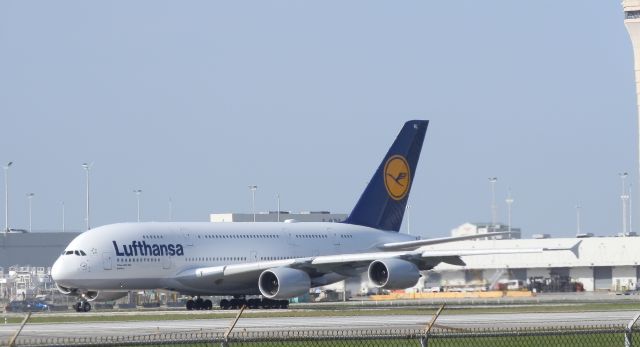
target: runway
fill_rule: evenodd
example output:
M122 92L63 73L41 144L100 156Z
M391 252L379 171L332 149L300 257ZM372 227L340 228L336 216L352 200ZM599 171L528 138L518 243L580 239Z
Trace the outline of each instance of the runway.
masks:
M192 320L167 320L70 323L40 323L28 324L21 333L20 338L61 337L78 337L152 335L160 333L193 332L224 332L229 325L232 319L194 319ZM475 314L447 314L440 316L437 322L440 326L455 328L468 328L499 327L504 328L527 327L558 327L604 325L625 326L637 313L633 311L621 311L593 312L551 313L497 313ZM240 318L234 332L285 331L352 330L421 329L431 320L431 315L381 315L370 316L279 317L267 318ZM0 324L0 341L6 341L18 328L17 324Z

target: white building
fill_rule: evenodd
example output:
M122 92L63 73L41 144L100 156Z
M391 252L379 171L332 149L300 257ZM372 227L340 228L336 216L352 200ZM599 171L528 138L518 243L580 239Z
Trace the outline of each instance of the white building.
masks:
M256 212L255 217L255 222L283 222L287 220L294 220L298 222L342 222L347 218L347 214L335 213L331 213L328 211L305 211L297 213L292 213L289 211L271 211L267 212ZM219 213L217 214L210 214L210 222L254 222L254 214L250 213Z
M464 223L458 227L451 230L451 236L455 237L458 236L479 235L484 234L490 234L496 232L504 232L511 231L511 235L502 235L487 237L482 240L495 239L521 239L521 232L520 228L511 228L507 225L499 224L493 225L490 223Z
M571 281L581 283L586 291L603 290L620 291L637 288L640 275L640 237L595 237L591 238L562 238L503 240L475 240L428 246L426 250L499 249L534 249L573 248L573 250L550 250L534 253L482 255L467 256L461 257L467 265L462 267L445 264L440 264L434 268L435 277L432 273L424 286L442 285L447 286L487 284L503 279L527 281L534 277L547 278L558 276L570 277Z

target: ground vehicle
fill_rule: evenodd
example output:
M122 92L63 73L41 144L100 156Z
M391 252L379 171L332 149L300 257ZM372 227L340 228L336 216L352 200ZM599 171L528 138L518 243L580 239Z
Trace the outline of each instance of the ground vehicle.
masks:
M50 309L50 305L44 302L37 300L14 300L5 306L5 311L10 312L26 312L30 311L32 312L43 311L47 311Z

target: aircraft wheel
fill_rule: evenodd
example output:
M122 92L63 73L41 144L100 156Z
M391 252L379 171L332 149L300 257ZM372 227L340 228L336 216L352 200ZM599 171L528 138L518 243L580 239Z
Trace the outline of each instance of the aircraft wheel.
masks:
M204 309L204 300L201 298L197 298L195 301L195 308L196 310L200 310Z
M87 312L91 311L91 307L92 308L90 303L89 302L86 302L82 303L82 310L83 312Z
M213 305L212 306L212 301L208 299L206 300L204 300L203 305L203 309L207 310L211 310Z
M193 310L195 305L195 302L191 299L186 302L186 309L189 311Z
M222 299L220 302L220 308L224 310L228 310L230 307L230 305L229 300L225 299Z
M76 312L83 312L81 311L82 307L82 302L77 302L73 307Z
M279 307L279 308L283 309L287 309L289 305L289 301L287 300L280 300Z

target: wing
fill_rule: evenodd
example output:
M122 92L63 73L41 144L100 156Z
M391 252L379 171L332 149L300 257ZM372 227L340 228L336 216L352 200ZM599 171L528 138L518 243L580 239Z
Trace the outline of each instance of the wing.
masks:
M510 232L494 232L487 234L478 234L452 237L436 238L422 240L399 242L387 243L377 247L381 250L388 251L409 250L413 250L423 246L454 242L459 241L477 239L505 235L510 235Z
M538 253L549 251L571 251L577 256L579 242L569 248L540 248L498 249L480 250L476 249L460 250L432 250L418 249L409 251L377 252L342 254L269 261L265 261L209 267L202 267L187 269L178 274L177 280L185 284L197 282L231 278L238 276L258 276L264 270L281 267L288 267L302 270L308 273L312 278L321 276L330 273L335 273L345 276L353 276L362 273L372 261L394 258L406 260L413 263L421 270L428 270L441 263L446 263L454 265L466 265L460 257L475 255Z

